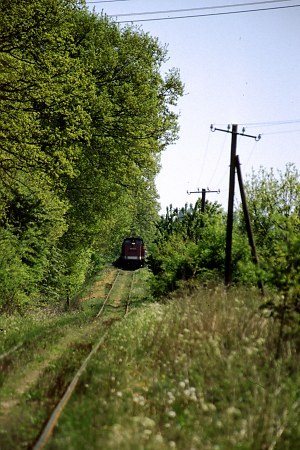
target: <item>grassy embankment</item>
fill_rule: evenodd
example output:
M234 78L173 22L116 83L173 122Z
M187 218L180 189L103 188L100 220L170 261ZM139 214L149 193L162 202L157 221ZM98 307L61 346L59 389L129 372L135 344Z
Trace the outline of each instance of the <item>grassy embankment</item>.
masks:
M258 307L261 300L255 293L232 289L229 293L225 293L223 287L211 290L200 290L193 294L181 294L166 304L153 304L132 314L126 321L116 326L98 356L91 364L78 390L64 416L49 448L149 449L240 449L298 449L300 434L298 421L299 407L299 361L291 343L285 344L281 359L275 359L278 327L260 313Z
M292 450L298 448L300 433L298 422L299 410L299 359L291 343L284 344L280 359L275 358L277 346L278 326L259 311L260 298L255 292L236 289L225 292L223 287L211 289L200 289L193 293L183 292L164 304L150 303L134 311L124 320L114 324L104 344L90 363L60 420L47 449L104 449L123 450L148 449L162 450L171 448L209 450L225 449ZM18 407L26 407L27 422L31 417L31 435L27 435L27 443L34 434L34 430L44 417L45 413L34 413L37 409L46 411L54 402L55 395L76 364L78 353L68 350L68 355L73 357L67 363L66 355L51 367L47 368L43 376L26 394ZM26 433L21 434L20 439L25 439Z

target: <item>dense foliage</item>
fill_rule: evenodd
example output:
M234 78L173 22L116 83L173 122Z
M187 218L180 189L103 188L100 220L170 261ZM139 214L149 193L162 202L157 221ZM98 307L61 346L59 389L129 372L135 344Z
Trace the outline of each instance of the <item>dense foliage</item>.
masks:
M253 173L247 184L247 193L249 201L249 211L260 257L261 270L260 275L267 286L272 288L277 294L267 298L264 306L270 310L273 316L279 320L281 325L279 343L283 334L299 338L300 312L300 214L300 174L295 165L288 163L284 171L278 171L277 177L272 169L268 172L262 168L257 175Z
M219 277L223 270L225 253L224 252L226 217L221 207L217 204L207 202L204 213L198 200L194 207L186 205L180 209L171 207L167 209L166 215L161 217L157 225L157 234L149 258L149 265L155 276L154 281L154 291L156 295L162 295L176 288L181 280L186 280L193 277L200 277L203 281L213 277Z
M153 38L139 30L131 27L122 28L105 17L90 13L79 0L2 0L0 8L0 132L1 137L0 158L0 226L1 248L0 271L0 306L7 309L29 298L71 297L105 255L115 255L125 234L135 232L149 238L157 215L157 205L154 179L159 167L159 156L164 147L177 137L177 116L172 109L183 89L177 70L172 70L163 77L161 67L166 58L166 50Z
M250 286L262 281L270 295L266 296L264 303L273 316L279 319L286 334L295 333L295 325L298 333L300 306L300 209L300 175L293 164L287 164L284 172L279 171L277 177L272 169L269 173L264 168L249 178L245 187L248 207L260 264L259 267L254 264L247 238L245 223L241 204L237 209L234 218L232 258L233 274L233 282ZM153 290L156 295L163 295L179 286L182 280L194 278L207 284L210 280L219 281L223 279L226 241L226 217L220 206L206 202L205 212L201 212L199 200L194 207L185 207L180 210L169 207L165 216L162 216L157 226L156 240L149 259L149 264L154 274Z

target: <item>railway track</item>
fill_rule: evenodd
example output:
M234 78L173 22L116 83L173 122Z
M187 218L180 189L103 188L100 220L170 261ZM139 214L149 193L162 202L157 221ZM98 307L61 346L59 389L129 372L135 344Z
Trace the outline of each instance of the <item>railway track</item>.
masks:
M119 269L117 269L115 276L107 294L105 296L104 301L99 311L96 315L96 318L100 317L105 307L121 308L124 304L125 311L125 315L128 314L133 284L136 272L134 271L122 271ZM109 299L111 298L115 287L122 292L122 290L129 291L124 297L123 304L115 306L111 304L108 304ZM0 355L0 361L12 356L12 355L23 347L27 341L25 342L19 342ZM49 333L52 330L44 332L40 336L40 337ZM121 303L120 298L118 303Z
M105 307L108 308L110 307L115 308L124 308L125 312L125 315L128 314L130 306L132 293L135 277L136 271L123 271L119 269L116 274L115 278L108 293L105 298L103 303L99 311L95 317L99 317L102 313ZM109 304L109 300L113 302Z
M123 271L118 269L108 292L105 297L100 309L96 315L95 320L103 317L105 312L112 308L122 310L121 317L125 318L129 313L131 306L132 293L135 281L136 271ZM36 442L32 448L34 450L39 450L43 449L51 437L53 431L58 421L60 416L67 405L76 387L81 376L85 370L89 362L98 350L105 340L109 332L110 328L107 328L105 332L101 335L86 358L85 358L80 367L69 384L66 390L55 408L52 412L46 424L42 430Z
M24 345L23 342L20 342L18 343L7 351L0 355L0 361L3 360L9 356L13 353L15 352Z

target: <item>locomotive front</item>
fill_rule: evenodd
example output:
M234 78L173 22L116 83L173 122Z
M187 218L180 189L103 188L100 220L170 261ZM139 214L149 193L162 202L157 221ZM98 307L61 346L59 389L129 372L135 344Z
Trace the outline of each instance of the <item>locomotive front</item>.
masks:
M145 249L143 239L139 238L131 237L124 239L122 244L121 259L122 264L124 268L136 268L143 267L145 262Z

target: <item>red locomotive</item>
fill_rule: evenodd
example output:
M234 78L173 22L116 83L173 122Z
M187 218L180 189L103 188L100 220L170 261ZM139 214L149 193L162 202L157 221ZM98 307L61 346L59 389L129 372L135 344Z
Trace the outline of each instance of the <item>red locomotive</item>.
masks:
M143 239L134 237L124 239L122 244L121 259L121 263L123 267L130 268L134 268L143 267L145 263L145 248L144 244Z

